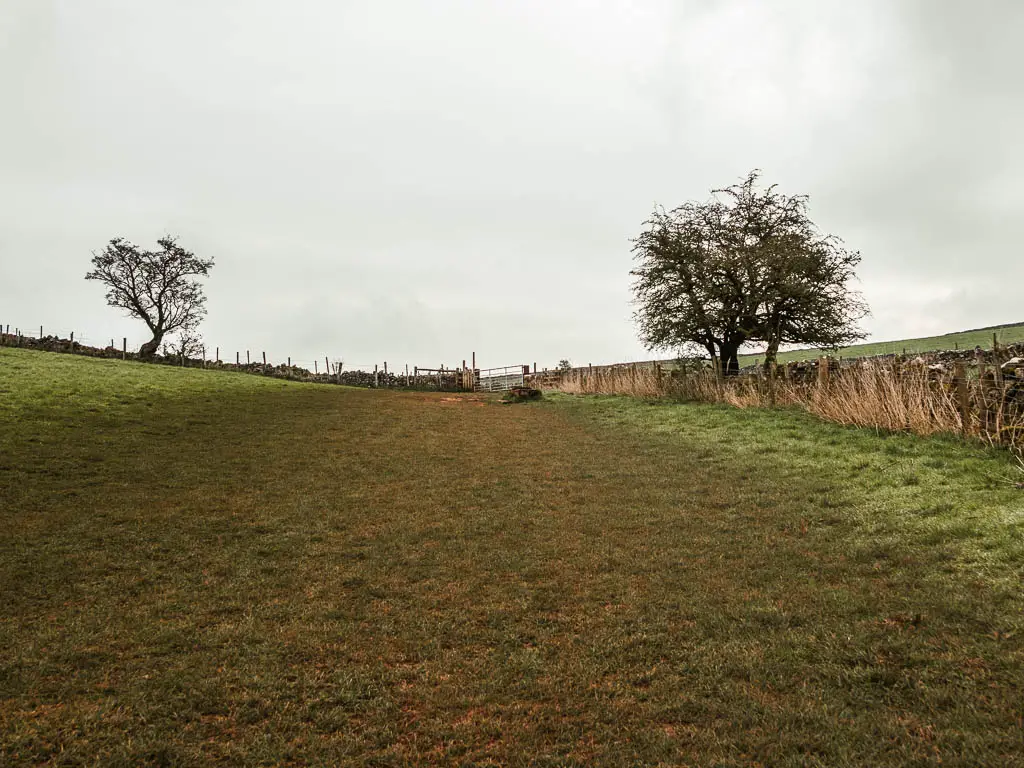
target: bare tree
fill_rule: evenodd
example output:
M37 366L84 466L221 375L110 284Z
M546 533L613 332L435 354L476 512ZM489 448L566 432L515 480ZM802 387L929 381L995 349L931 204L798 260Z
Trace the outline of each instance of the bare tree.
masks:
M186 329L179 332L174 342L170 343L165 342L163 346L163 353L168 356L190 358L195 358L201 355L204 349L202 338L196 331L190 329Z
M152 339L141 346L139 352L143 356L151 356L157 352L164 337L175 331L194 331L206 314L202 285L194 278L208 275L215 261L201 259L178 245L174 237L166 236L158 241L159 251L147 251L122 238L115 238L99 253L93 253L93 270L86 274L86 280L98 280L107 286L106 299L109 305L126 310L131 315L144 321L152 334Z
M634 253L640 265L632 271L640 336L649 349L702 347L727 375L738 370L738 350L749 341L767 344L766 365L771 365L780 345L798 343L829 348L864 337L855 323L868 312L858 293L849 287L861 255L845 249L838 237L821 235L807 216L807 197L778 194L774 185L763 191L757 190L758 172L753 170L742 183L712 192L713 197L706 203L689 202L673 210L656 209L640 236L634 240Z

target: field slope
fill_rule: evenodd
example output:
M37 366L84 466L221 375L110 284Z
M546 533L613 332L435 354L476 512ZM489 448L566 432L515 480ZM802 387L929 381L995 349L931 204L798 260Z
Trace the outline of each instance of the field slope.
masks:
M1024 343L1024 322L951 333L938 336L858 344L829 351L830 355L851 358L896 354L918 354L937 351L973 349L978 346L987 350L992 349L994 338L1001 345ZM778 355L779 362L801 361L820 357L824 352L812 349L784 351ZM740 365L745 366L763 362L764 354L748 354L740 357Z
M0 349L0 765L821 765L1020 765L1022 759L1024 499L1005 455L948 442L845 429L793 413L563 397L513 407L475 398L294 384L256 377Z

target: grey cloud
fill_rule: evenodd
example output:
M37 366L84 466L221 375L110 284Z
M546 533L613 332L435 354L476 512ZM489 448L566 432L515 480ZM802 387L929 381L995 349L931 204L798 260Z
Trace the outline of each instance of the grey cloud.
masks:
M0 95L16 117L0 124L0 268L0 321L86 330L98 337L136 334L136 325L103 306L99 291L82 280L90 252L117 234L145 244L170 231L198 252L216 257L205 338L223 349L265 348L274 358L319 359L325 354L422 365L459 362L474 350L493 364L571 359L583 363L645 358L630 321L629 241L655 202L671 206L733 181L755 165L786 191L809 193L814 219L864 253L863 287L875 310L868 329L879 339L1011 321L1022 274L1018 137L1024 127L1024 100L1015 80L1024 9L1014 2L702 2L484 2L473 0L272 3L258 0L51 3L11 0L0 24Z

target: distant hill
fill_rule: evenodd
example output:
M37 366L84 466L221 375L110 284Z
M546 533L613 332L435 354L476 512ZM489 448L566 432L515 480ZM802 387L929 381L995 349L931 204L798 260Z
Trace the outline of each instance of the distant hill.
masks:
M985 349L992 349L994 333L1000 345L1024 342L1024 323L1014 323L963 331L937 336L881 342L872 342L841 348L837 350L803 349L786 351L778 355L779 362L799 361L816 358L826 354L851 358L890 354L910 354L957 349L972 349L979 346ZM764 360L764 354L740 355L740 366L748 366Z

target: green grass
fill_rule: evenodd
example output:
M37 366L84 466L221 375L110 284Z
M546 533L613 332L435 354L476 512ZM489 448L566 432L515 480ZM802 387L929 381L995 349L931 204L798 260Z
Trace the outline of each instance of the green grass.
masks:
M250 376L0 349L0 752L1 765L820 765L1024 765L1024 595L1024 498L1007 455L955 442L840 428L798 413L562 396L508 407L487 399L296 384Z
M992 349L994 334L1001 345L1007 345L1024 342L1024 323L1019 323L953 333L938 336L882 342L874 342L850 346L828 351L827 354L849 358L894 354L917 354L937 351L973 349L978 346L987 350ZM783 352L778 355L779 362L803 361L817 358L826 353L821 350L808 349ZM764 353L740 356L740 366L752 365L764 360Z

